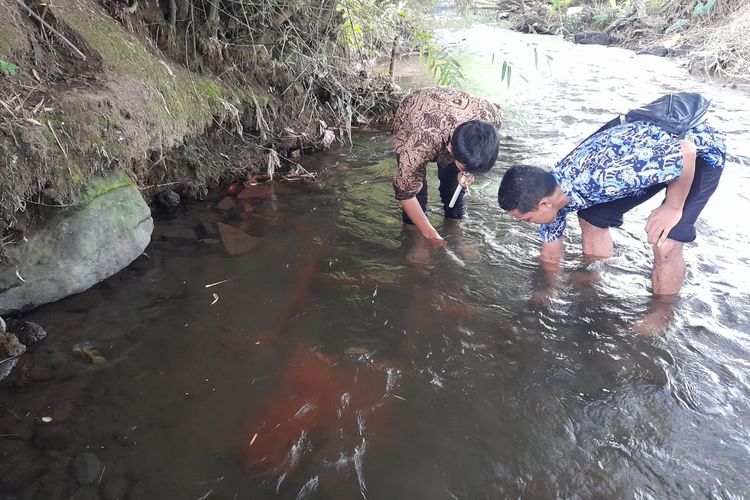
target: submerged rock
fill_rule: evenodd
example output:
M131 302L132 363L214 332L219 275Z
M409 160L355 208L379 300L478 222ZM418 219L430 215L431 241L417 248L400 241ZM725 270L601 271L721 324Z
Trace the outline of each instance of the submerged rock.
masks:
M9 264L0 268L0 314L27 310L85 290L123 269L141 254L149 242L153 226L150 210L137 188L126 174L122 174L93 182L79 205L62 210L43 224L28 232L25 241L4 247Z
M79 484L83 486L93 484L99 477L102 472L103 468L102 464L96 455L90 452L86 452L79 455L74 459L72 467L74 475Z
M157 195L155 200L157 204L164 208L168 209L172 209L179 206L181 199L179 194L171 190L163 191L158 194Z
M0 338L0 353L12 357L18 357L26 351L26 346L20 342L16 335L9 333L4 333Z
M7 323L7 331L15 335L21 343L28 347L45 339L48 333L39 325L33 322L22 320L9 320Z
M251 236L246 233L227 224L222 223L218 223L218 230L223 244L227 252L231 256L239 256L247 253L254 249L259 243L258 239Z

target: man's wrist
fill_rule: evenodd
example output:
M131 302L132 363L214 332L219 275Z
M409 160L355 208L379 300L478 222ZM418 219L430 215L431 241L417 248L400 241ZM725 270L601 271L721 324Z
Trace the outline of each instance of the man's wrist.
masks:
M684 206L684 201L680 203L673 201L668 200L670 199L665 199L664 204L669 208L673 210L682 210Z

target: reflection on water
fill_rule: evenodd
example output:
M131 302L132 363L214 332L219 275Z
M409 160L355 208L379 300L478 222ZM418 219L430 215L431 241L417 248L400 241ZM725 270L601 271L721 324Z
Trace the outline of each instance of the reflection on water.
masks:
M747 234L742 216L750 210L747 196L748 108L745 94L693 82L672 61L480 27L446 34L465 52L473 92L504 102L508 110L499 166L473 187L467 200L470 218L458 224L443 220L437 202L429 215L449 243L447 251L430 246L402 225L389 183L395 167L387 135L360 135L353 147L309 158L307 169L324 168L317 184L268 184L250 198L251 210L221 211L208 202L185 206L180 214L160 219L147 256L88 292L42 308L28 316L51 332L47 341L19 364L15 382L4 382L1 424L18 436L0 438L2 462L33 477L1 485L34 498L64 498L81 487L71 475L70 457L92 450L105 467L92 488L107 496L118 487L132 498L366 498L739 497L748 492L750 361ZM535 230L502 214L494 201L502 170L520 159L549 165L611 114L676 89L705 91L714 101L713 121L729 133L731 158L723 182L700 223L698 243L687 248L689 274L667 335L656 338L637 336L630 328L648 310L651 253L641 233L649 207L638 208L615 236L616 256L593 270L582 263L574 225L563 275L547 306L528 305L532 292L541 280ZM530 83L514 82L511 95L499 85L497 60L528 48L530 43L553 58L545 71L518 66ZM210 231L218 221L237 227L260 240L249 254L230 258ZM85 341L95 345L107 362L92 365L72 352Z

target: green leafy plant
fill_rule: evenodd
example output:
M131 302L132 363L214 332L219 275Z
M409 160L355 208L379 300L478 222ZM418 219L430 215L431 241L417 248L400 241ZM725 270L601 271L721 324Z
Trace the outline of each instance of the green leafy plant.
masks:
M507 81L507 86L509 87L511 82L512 70L512 64L507 60L502 63L501 77L501 81Z
M707 0L705 3L699 2L695 5L693 12L693 16L699 16L710 13L711 10L715 7L717 0Z
M417 47L420 62L425 64L429 73L431 74L438 85L454 86L460 88L465 79L462 66L446 49L433 42L431 33L424 31L417 31L414 36L414 46Z
M667 34L671 33L683 27L687 24L688 24L688 21L684 19L678 19L678 20L666 29L665 32Z
M550 14L553 14L557 12L563 15L565 14L569 6L570 0L553 0L549 8Z
M19 68L17 65L8 62L4 60L0 59L0 72L4 73L9 76L15 76Z

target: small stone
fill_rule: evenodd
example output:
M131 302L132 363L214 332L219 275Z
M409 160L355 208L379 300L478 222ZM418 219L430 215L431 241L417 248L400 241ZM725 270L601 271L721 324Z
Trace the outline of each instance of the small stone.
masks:
M165 208L172 208L177 207L180 203L180 195L173 191L169 190L167 191L162 191L156 196L156 200L159 205Z
M52 417L47 416L43 416L42 418L41 416L41 421L45 423L51 423L53 419L52 418Z
M2 351L9 356L14 357L20 356L22 354L26 351L26 346L20 342L16 335L12 333L7 333L2 340Z
M79 484L83 486L89 485L95 482L99 477L103 468L102 464L96 455L90 452L86 452L77 456L72 463L74 475Z
M69 500L99 500L99 496L98 492L96 488L92 486L88 486L77 490L71 495Z
M41 427L37 427L34 432L33 443L36 448L44 450L65 450L71 445L72 439L70 431L65 427L53 425L46 425Z
M20 342L27 346L35 344L44 340L47 336L47 332L39 325L33 322L22 320L8 320L7 327L8 332L15 334L18 338Z

